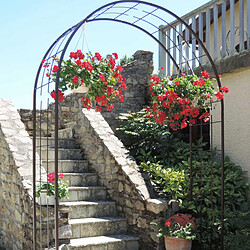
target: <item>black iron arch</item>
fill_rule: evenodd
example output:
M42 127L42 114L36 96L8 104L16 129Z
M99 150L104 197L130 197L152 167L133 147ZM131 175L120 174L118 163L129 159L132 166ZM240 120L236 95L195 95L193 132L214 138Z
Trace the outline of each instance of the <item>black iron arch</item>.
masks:
M137 0L119 0L104 5L94 11L81 21L67 30L60 36L56 40L49 48L42 59L48 61L55 56L59 56L59 60L58 64L59 68L57 72L55 83L44 78L45 71L40 63L37 73L34 86L33 103L33 121L36 121L37 98L40 91L40 97L44 93L48 94L49 92L50 85L55 84L55 169L55 177L56 199L58 201L57 193L58 171L58 87L61 65L67 49L78 30L86 23L100 21L111 21L131 26L145 33L146 34L159 44L168 55L180 74L181 72L181 63L178 64L176 60L172 56L169 49L154 35L159 33L161 30L158 25L147 19L150 18L155 18L162 23L171 26L189 47L189 42L185 39L184 34L176 29L165 19L164 15L168 15L178 20L190 33L202 49L205 55L208 59L210 63L218 85L218 87L221 87L220 79L215 64L205 46L199 38L195 31L181 18L169 10L161 6L148 2ZM222 168L221 175L222 182L221 201L221 220L223 226L224 214L224 103L222 99L220 102L221 108L221 164ZM35 197L36 169L36 122L33 122L33 190L33 197ZM33 246L36 250L36 202L33 198L33 203L34 207L33 212ZM58 219L58 202L55 203L55 227L56 249L58 249L58 228L59 224ZM134 16L130 16L131 12L136 11L140 11L142 8L143 15L139 17ZM156 29L152 32L143 27L142 23L147 24L152 28ZM202 68L199 58L194 54L195 59L199 62L199 66ZM143 10L143 8L151 8L151 11ZM177 44L172 41L174 45L180 51ZM192 160L192 148L189 155ZM165 34L168 40L172 38ZM192 161L190 165L192 176ZM192 69L188 63L189 70L192 71ZM161 15L157 15L156 12L160 12ZM52 68L53 64L53 60L50 66ZM129 17L133 20L127 20ZM222 238L222 246L223 244L223 236Z

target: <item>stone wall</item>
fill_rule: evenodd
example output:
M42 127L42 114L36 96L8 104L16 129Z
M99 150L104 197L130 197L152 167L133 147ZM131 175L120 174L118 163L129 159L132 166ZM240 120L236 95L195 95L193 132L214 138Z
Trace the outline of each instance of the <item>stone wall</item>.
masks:
M119 122L116 118L120 116L121 113L135 112L139 111L147 104L148 94L147 89L148 91L148 85L150 77L153 71L153 52L138 50L133 56L134 60L125 66L122 74L126 80L127 89L124 93L124 102L117 102L112 112L106 111L103 110L101 113L112 129L115 133L115 128L119 127Z
M33 167L32 160L32 141L23 124L17 111L10 100L0 99L0 248L9 249L23 249L27 250L32 249L33 235L32 237L33 227L33 214L32 171ZM47 235L49 235L49 242L53 245L54 211L53 207L48 208L45 206L36 206L37 222L37 247L47 246ZM69 211L60 210L60 226L67 225ZM37 172L37 179L40 179L40 167L38 163L36 170ZM46 171L41 167L42 179L46 178ZM36 157L39 164L39 157L37 153ZM32 112L28 111L28 116Z
M31 190L32 184L31 180L32 176L32 161L31 140L26 132L18 114L11 101L9 100L0 99L0 246L9 249L32 249L32 203Z

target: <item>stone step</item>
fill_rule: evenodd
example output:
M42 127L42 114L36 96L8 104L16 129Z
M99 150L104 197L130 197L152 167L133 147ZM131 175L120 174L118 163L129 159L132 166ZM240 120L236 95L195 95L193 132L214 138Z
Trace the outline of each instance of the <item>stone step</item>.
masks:
M69 249L72 250L123 250L138 250L139 248L138 242L139 238L139 237L132 236L128 235L108 235L106 236L90 237L86 238L72 239L70 241Z
M111 201L94 201L96 202L91 201L87 201L69 202L61 202L60 200L60 206L70 207L71 208L71 212L69 214L69 218L73 219L80 218L100 217L115 216L117 215L116 205L115 202Z
M73 128L76 124L76 122L69 122L65 124L64 123L65 128Z
M71 139L75 138L73 136L73 131L72 127L68 127L63 129L58 130L58 138L60 139L64 139L73 138ZM53 131L51 134L53 138L55 134L55 133Z
M59 148L58 151L58 159L61 160L83 160L84 158L83 150L79 149L63 149ZM55 158L55 149L50 147L47 154L47 149L42 149L41 152L41 156L40 156L42 160L54 160ZM40 153L39 151L38 153Z
M69 192L69 196L68 198L64 198L60 201L92 201L103 200L107 199L107 192L105 187L99 186L91 186L87 187L69 187L68 192Z
M37 137L36 139L36 143L37 151L39 151L39 147L46 148L48 146L50 148L56 147L55 146L55 139L52 137ZM59 139L58 142L58 147L61 148L69 149L73 149L77 148L77 146L75 142L75 139L69 138L67 139Z
M90 186L97 186L98 184L98 175L95 173L64 173L63 176L65 181L68 181L69 186L81 186L85 187Z
M84 173L89 172L88 161L86 160L59 160L58 163L58 171L61 173ZM46 170L48 166L48 172L55 172L55 162L54 160L50 160L48 161L42 161L42 165Z
M69 225L71 225L72 234L72 238L77 238L90 237L106 235L113 234L121 234L126 233L127 229L127 225L126 220L125 218L115 217L105 217L103 218L87 218L73 219L69 219Z

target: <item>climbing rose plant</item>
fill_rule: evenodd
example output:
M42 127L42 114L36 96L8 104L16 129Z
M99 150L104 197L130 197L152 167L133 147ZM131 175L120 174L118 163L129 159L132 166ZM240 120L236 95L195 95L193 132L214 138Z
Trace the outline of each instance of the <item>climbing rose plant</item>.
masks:
M151 108L147 107L148 115L146 115L154 120L154 121L163 125L165 124L170 126L172 130L183 129L189 124L195 124L196 120L203 119L205 123L208 121L210 116L209 109L211 106L211 102L223 99L225 93L230 92L226 86L220 88L220 91L216 91L213 86L213 81L209 78L209 74L204 70L199 77L193 74L187 76L182 73L181 76L172 80L169 77L161 78L155 76L151 77L151 82L150 89L152 97L153 107Z
M123 68L117 64L118 55L115 53L106 57L101 56L97 51L93 56L91 53L84 55L80 49L75 52L70 52L69 59L62 62L59 81L58 101L60 102L65 99L64 92L67 90L71 90L76 89L82 85L88 87L87 96L83 96L81 100L85 108L89 109L93 108L93 103L95 103L95 110L100 112L103 106L110 111L115 107L111 102L118 100L123 102L123 91L126 90L125 78L121 74ZM59 69L58 65L54 65L50 72L48 69L46 76L55 81L57 72ZM43 66L48 68L49 64L44 60L42 62ZM55 100L55 92L54 89L51 93L51 97ZM58 59L54 57L54 60L57 64Z

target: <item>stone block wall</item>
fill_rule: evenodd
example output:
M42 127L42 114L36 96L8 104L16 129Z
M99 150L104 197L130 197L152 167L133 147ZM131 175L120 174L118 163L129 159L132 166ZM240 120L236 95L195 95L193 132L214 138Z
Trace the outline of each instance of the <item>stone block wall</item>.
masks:
M32 204L31 189L32 185L30 180L32 168L32 152L30 148L31 144L31 140L26 132L18 114L10 100L0 99L0 246L9 249L32 249Z
M146 104L147 106L149 80L153 71L153 53L149 51L144 51L140 50L133 54L133 61L128 64L124 66L124 69L122 73L126 80L127 89L124 93L124 102L116 102L115 107L111 112L103 110L101 113L112 129L115 133L115 128L119 127L119 120L117 120L121 113L135 112L140 111Z
M32 171L33 167L32 160L32 141L24 126L18 113L13 104L10 100L0 99L0 248L9 249L23 249L27 250L32 249L33 239L33 204L32 181L33 175ZM48 209L44 206L36 206L37 220L37 243L38 247L43 246L47 246L47 235L49 235L49 242L53 244L54 212L53 206ZM69 211L60 211L60 225L67 225ZM37 170L37 179L40 179L40 167L38 163ZM43 167L41 170L42 175L41 178L43 179L47 176ZM47 221L49 222L49 232L48 232ZM38 161L40 156L36 155Z

